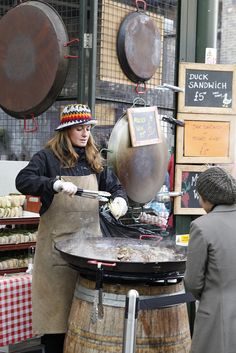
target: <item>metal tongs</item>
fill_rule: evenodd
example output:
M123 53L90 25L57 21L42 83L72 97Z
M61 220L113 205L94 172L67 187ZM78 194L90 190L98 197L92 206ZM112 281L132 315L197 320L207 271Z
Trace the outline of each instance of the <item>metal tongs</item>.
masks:
M112 195L108 192L104 191L99 191L89 190L78 188L76 193L75 195L88 198L97 199L97 200L107 202L111 196Z

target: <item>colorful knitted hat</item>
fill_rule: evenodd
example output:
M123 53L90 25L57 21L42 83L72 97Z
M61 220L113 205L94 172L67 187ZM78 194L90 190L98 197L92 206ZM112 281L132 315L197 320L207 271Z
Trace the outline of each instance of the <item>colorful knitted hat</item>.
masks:
M88 106L80 104L73 104L65 106L61 114L60 121L60 125L54 130L60 130L77 124L84 125L95 125L97 121L96 120L95 118L92 118L91 110Z
M200 174L198 180L197 178L196 187L197 191L201 196L204 200L208 201L214 205L225 204L232 204L236 203L236 180L227 172L223 169L219 167L215 166L216 167L211 167L205 171Z

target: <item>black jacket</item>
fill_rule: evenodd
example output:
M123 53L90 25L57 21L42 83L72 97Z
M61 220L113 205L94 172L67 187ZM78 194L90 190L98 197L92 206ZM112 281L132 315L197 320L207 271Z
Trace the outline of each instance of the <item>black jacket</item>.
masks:
M101 173L95 173L89 165L86 159L84 148L75 148L77 153L80 155L76 166L72 168L61 168L60 162L51 149L46 148L36 153L25 168L20 171L16 178L16 187L18 191L25 195L40 196L42 204L40 211L41 215L48 209L53 199L55 192L53 189L53 184L58 176L83 176L92 174L96 174L98 182L98 189L101 190L110 192L113 199L118 196L127 199L124 189L118 179L110 168L106 167L104 169Z

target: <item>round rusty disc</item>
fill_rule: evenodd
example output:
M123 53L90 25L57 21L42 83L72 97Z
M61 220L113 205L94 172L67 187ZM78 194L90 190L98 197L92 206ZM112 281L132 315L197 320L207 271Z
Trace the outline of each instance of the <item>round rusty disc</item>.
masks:
M64 85L68 69L68 61L64 56L68 53L68 49L64 44L69 41L66 29L62 20L54 8L40 1L27 1L9 10L0 20L0 80L2 88L0 91L0 107L10 115L17 118L27 118L40 115L52 105Z
M117 53L119 62L122 69L126 76L132 81L137 83L149 80L155 73L160 64L161 52L161 44L160 33L153 20L149 16L142 12L134 12L127 15L122 22L119 29L117 39Z

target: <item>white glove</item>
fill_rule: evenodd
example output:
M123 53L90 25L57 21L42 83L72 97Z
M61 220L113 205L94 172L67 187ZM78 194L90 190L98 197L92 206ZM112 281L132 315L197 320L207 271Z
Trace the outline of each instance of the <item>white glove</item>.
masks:
M56 180L53 185L53 187L54 191L58 192L62 192L69 195L69 196L73 196L77 191L78 189L76 185L71 182L67 182L60 180Z
M33 274L33 265L34 264L30 263L28 265L28 269L27 267L26 273L31 274Z
M128 209L128 207L125 199L121 197L116 197L108 206L110 211L115 218L118 219L122 216L125 215Z

